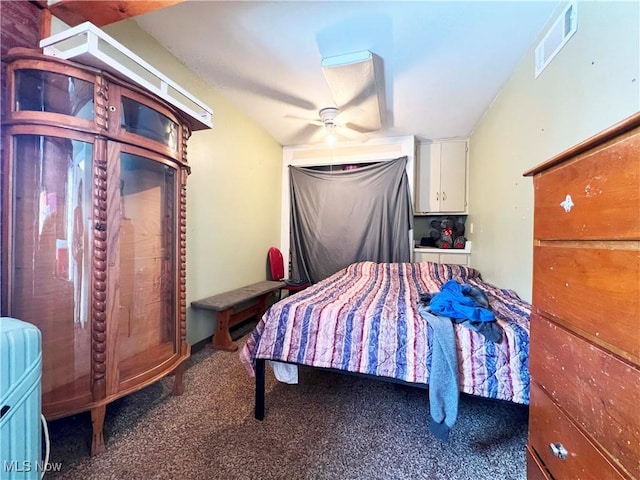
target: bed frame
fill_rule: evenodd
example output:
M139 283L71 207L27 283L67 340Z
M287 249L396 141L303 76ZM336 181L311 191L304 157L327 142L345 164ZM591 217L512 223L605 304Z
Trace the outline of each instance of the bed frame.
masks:
M266 359L255 359L255 402L254 415L256 420L263 420L265 416L265 389L266 367ZM347 371L343 370L290 363L290 364L318 370L369 379L388 383L404 385L427 390L430 388L426 384L407 382L389 377L384 377L361 373ZM464 392L460 392L461 395L465 394ZM287 362L279 362L282 363L289 363Z

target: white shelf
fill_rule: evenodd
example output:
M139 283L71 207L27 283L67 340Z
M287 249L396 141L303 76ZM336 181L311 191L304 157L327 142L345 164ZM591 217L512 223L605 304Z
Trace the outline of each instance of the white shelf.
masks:
M39 46L43 48L44 54L64 59L72 59L80 63L98 68L109 72L114 75L127 80L131 80L167 101L194 119L193 130L199 130L212 128L212 110L206 105L128 49L88 21L75 27L41 40Z
M443 249L435 247L414 247L414 252L427 253L452 254L471 254L471 241L465 241L465 249L457 249L453 248L447 249Z

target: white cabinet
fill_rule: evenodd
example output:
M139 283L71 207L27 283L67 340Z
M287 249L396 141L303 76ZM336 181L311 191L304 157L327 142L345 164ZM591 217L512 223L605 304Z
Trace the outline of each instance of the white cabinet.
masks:
M415 247L413 251L413 262L421 262L428 261L436 263L462 265L470 265L470 258L472 245L472 241L467 241L464 249L441 249L433 247Z
M470 253L442 253L434 248L435 251L414 251L414 262L421 262L428 261L436 263L462 265L468 265Z
M467 209L467 144L466 140L428 143L419 144L418 150L417 173L415 208L415 213L464 213Z

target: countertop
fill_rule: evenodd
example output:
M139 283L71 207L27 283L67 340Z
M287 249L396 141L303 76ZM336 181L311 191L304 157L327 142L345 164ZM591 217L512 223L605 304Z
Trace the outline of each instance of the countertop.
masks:
M433 253L459 254L471 254L471 241L467 241L464 249L442 249L434 247L422 247L418 245L414 245L414 252Z

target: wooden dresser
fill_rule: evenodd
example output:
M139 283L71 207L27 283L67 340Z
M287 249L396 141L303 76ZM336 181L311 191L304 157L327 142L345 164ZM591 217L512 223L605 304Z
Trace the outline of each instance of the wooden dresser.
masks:
M621 479L640 478L640 112L525 173L534 178L534 227L533 307L531 318L530 370L532 376L527 467L528 479Z

